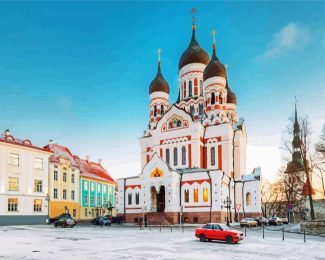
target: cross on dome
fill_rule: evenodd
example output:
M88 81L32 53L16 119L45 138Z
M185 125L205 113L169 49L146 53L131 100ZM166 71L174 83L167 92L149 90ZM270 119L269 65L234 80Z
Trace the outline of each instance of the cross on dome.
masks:
M195 30L196 29L195 22L195 13L198 11L194 8L193 7L191 11L192 17L192 29Z
M160 64L161 56L161 50L159 47L157 51L158 57L158 61Z
M216 34L218 33L214 28L211 33L213 41L213 45L215 46L216 42Z

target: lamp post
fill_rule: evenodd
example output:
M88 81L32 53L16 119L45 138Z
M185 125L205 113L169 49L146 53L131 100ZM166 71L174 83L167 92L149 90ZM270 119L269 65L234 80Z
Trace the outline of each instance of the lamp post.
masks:
M145 225L145 213L147 209L145 205L142 209L143 211L143 215L142 224L144 228Z
M227 222L227 226L229 226L229 222L228 211L230 211L231 205L232 202L228 196L227 196L223 203L225 208L227 209L227 216L226 218Z

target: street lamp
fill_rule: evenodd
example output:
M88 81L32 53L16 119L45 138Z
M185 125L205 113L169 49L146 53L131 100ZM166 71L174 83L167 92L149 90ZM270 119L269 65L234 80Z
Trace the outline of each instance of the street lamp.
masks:
M223 201L224 206L227 210L227 219L226 217L227 222L227 226L229 226L229 222L228 211L230 211L231 207L231 204L232 202L228 196L227 195L226 200Z

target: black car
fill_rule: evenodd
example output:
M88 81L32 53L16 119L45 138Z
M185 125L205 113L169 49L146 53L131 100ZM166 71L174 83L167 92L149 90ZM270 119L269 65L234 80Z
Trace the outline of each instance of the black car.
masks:
M265 225L268 225L269 222L268 219L267 219L263 217L258 217L254 218L255 222L256 220L259 226Z
M60 215L53 218L50 218L50 222L51 224L55 222L57 220L62 217L68 217L72 218L70 214L68 213L64 213Z
M64 227L69 227L73 228L76 223L74 219L68 216L63 216L61 217L56 220L55 219L54 226L56 227L60 226L66 228Z

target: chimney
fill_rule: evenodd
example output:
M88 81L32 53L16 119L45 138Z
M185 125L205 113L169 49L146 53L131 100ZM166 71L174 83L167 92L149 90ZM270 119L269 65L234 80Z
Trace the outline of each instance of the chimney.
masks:
M86 157L86 161L89 162L90 160L90 156L88 154Z
M99 163L102 167L102 159L99 159L98 161L98 165Z
M6 135L4 136L9 136L10 134L10 130L8 129L6 129L4 133Z

